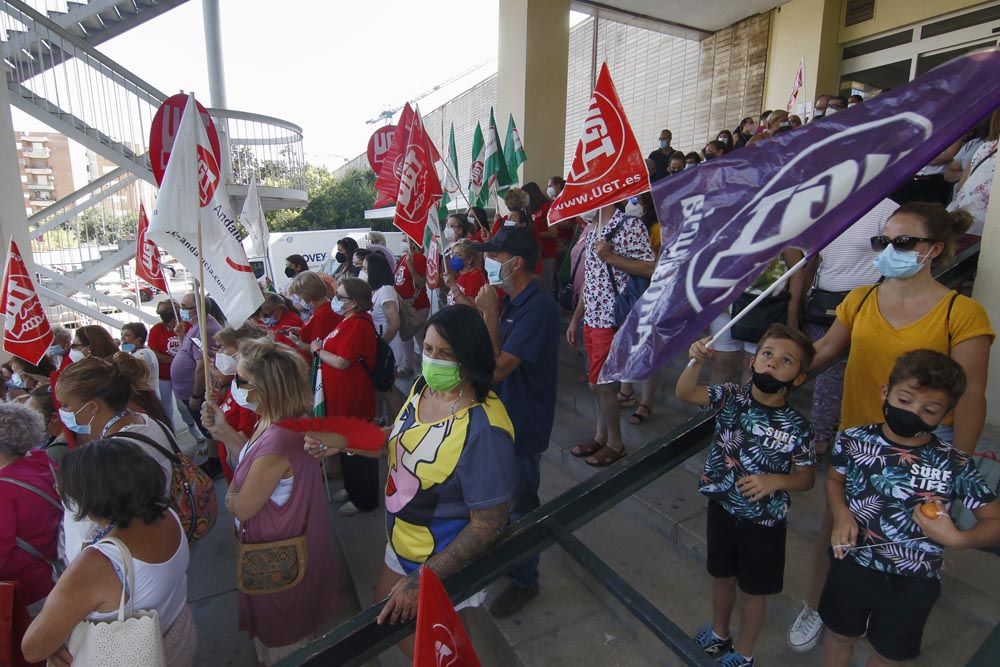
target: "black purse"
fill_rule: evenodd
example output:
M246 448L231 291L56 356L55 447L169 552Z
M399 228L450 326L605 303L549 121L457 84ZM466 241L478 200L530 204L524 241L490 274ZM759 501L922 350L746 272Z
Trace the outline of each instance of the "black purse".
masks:
M828 327L832 325L836 318L836 309L847 296L849 291L838 292L814 288L809 294L806 303L804 318L807 323Z
M734 339L757 344L769 326L775 323L787 324L787 314L790 295L786 290L778 294L768 296L744 317L731 328L731 334ZM740 295L734 303L732 309L732 314L734 318L760 295L747 292Z

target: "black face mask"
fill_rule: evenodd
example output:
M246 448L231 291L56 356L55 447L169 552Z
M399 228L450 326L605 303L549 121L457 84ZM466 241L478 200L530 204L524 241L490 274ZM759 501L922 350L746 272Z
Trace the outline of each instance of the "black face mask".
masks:
M295 269L291 267L286 267L284 271L285 276L289 278L291 278L295 277L296 273Z
M886 400L883 404L883 413L886 419L886 423L893 433L905 438L912 438L933 432L936 427L926 423L915 413L892 405Z
M783 381L778 379L767 373L761 373L752 369L752 381L754 386L763 393L770 394L777 394L784 390L786 391L793 386L795 380Z
M346 254L341 252L336 252L335 257L336 261L341 264L345 263L347 260Z

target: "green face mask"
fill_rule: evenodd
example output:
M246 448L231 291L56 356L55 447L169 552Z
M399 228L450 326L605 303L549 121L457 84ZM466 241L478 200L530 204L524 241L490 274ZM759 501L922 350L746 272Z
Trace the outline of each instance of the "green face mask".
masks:
M422 358L422 374L429 387L433 390L439 392L450 391L460 384L462 380L457 362L430 358L425 354Z

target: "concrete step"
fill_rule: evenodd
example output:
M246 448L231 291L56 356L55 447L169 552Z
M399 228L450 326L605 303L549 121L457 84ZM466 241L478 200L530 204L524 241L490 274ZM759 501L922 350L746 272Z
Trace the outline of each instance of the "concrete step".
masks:
M611 562L626 567L619 571L674 621L691 632L707 619L708 608L702 610L685 595L683 604L676 606L677 592L692 580L704 583L698 594L708 600L709 580L704 572L706 499L697 492L697 481L705 460L702 452L621 503L614 513L606 514L578 532L578 536L590 536L595 542L588 545ZM916 665L961 664L970 656L1000 619L1000 559L982 551L949 551L945 558L943 594L932 615L924 639L924 653ZM768 615L776 621L765 628L758 654L770 663L811 665L820 651L805 656L788 651L784 644L785 631L799 609L808 575L810 549L825 511L823 474L819 474L814 489L794 496L790 517L784 594L776 596ZM575 359L564 353L560 371L560 386L555 427L545 460L572 479L583 482L597 471L569 454L569 447L593 435L594 404ZM629 448L652 440L695 412L667 395L653 405L653 415L643 426L632 426L623 421L623 437ZM682 364L670 365L660 381L672 390ZM809 397L802 396L798 407L807 415ZM688 572L678 556L698 567ZM669 568L659 561L669 553ZM669 580L655 575L665 571L670 572ZM855 663L862 664L860 649ZM631 526L639 527L630 537Z

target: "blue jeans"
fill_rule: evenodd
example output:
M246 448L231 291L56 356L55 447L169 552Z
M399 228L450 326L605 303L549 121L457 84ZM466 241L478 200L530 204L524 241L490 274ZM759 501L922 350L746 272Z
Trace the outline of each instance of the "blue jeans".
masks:
M517 480L512 495L509 512L510 522L514 523L524 516L540 506L538 491L540 483L540 454L535 454L516 452L515 461L517 468ZM532 589L538 586L538 572L539 556L535 555L511 570L510 576L515 587L526 589Z

